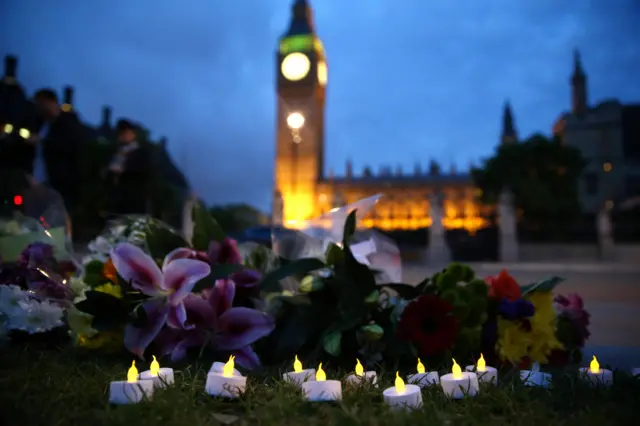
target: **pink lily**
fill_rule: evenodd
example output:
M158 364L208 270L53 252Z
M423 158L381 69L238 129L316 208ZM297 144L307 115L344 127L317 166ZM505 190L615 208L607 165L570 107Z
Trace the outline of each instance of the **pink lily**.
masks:
M156 337L165 323L171 328L193 328L185 323L187 317L184 302L196 283L210 274L210 268L208 264L199 260L189 259L165 259L161 270L154 260L141 249L129 243L120 243L111 251L111 258L114 266L119 275L133 287L151 298L143 303L142 307L146 313L147 320L145 326L141 328L130 325L125 329L125 346L132 352L142 357L144 350Z
M184 301L187 313L187 323L196 327L188 330L165 330L160 339L164 342L162 354L170 354L173 361L184 357L188 348L201 346L210 343L217 351L230 352L236 356L236 362L246 368L254 368L260 365L258 357L252 349L250 344L271 333L275 326L273 318L265 313L245 307L232 307L235 294L235 283L231 280L226 279L217 281L212 289L204 291L202 295L190 294Z

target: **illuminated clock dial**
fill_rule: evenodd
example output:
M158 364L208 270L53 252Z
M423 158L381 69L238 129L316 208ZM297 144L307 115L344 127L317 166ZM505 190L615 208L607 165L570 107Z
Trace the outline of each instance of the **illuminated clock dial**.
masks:
M310 70L311 64L308 56L302 53L297 52L295 53L291 53L286 56L282 62L281 67L281 72L285 78L291 81L299 81L306 77Z

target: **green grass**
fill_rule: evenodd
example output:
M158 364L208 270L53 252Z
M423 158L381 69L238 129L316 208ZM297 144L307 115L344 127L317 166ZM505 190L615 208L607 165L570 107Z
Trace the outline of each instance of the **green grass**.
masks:
M556 376L553 390L525 388L516 380L502 375L499 387L485 386L476 398L450 402L438 388L423 391L424 409L414 412L392 412L382 402L381 389L392 385L393 373L388 372L382 376L381 388L369 387L345 389L342 403L307 403L294 387L283 384L278 380L279 374L274 371L249 376L246 393L240 400L228 401L208 397L203 391L206 374L210 364L194 364L176 367L176 385L164 391L157 391L152 401L131 406L109 406L108 401L108 383L113 380L123 380L130 364L124 358L105 358L89 353L71 350L38 350L12 347L0 349L0 404L2 425L73 426L163 425L198 426L222 424L279 426L312 425L450 425L454 426L475 425L551 426L556 425L636 425L640 406L640 381L623 374L617 374L615 385L608 389L592 389L568 373ZM339 378L338 374L327 367L328 378ZM146 364L138 363L141 371L146 368Z

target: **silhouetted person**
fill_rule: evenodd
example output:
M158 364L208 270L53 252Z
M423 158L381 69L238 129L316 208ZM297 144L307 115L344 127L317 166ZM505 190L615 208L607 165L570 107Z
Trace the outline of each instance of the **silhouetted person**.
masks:
M82 183L80 177L80 150L85 140L85 130L75 114L61 111L56 93L49 89L42 89L35 94L34 99L37 108L45 123L41 135L42 156L46 170L46 182L61 194L67 210L71 211L77 200L79 188ZM38 176L39 180L43 180L43 177Z
M148 212L148 206L150 191L152 164L151 153L148 147L136 140L136 126L126 120L120 119L116 126L116 133L118 140L117 150L112 157L106 174L106 178L109 190L110 201L109 212L116 215L129 214L144 214Z

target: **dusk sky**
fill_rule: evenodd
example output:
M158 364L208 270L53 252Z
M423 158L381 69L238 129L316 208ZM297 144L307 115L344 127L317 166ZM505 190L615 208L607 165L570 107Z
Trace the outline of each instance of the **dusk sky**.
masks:
M446 171L452 162L461 170L491 153L499 139L503 102L510 100L521 137L536 131L548 133L555 118L570 105L569 83L573 47L580 48L589 78L590 102L616 97L624 102L640 102L640 1L636 0L312 0L317 30L327 50L329 69L326 133L327 167L342 175L348 157L359 173L366 164L378 170L380 165L402 166L410 174L417 158L425 166L432 157L441 162ZM166 135L175 160L185 170L197 193L210 203L247 202L267 211L272 190L275 125L275 55L278 38L287 28L292 0L56 0L6 0L0 7L0 54L19 54L18 79L30 94L44 86L60 89L67 83L76 87L75 106L86 122L98 123L102 105L112 105L115 117L129 117L149 127L155 136Z

